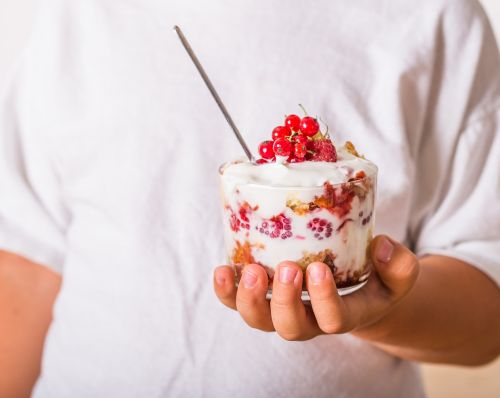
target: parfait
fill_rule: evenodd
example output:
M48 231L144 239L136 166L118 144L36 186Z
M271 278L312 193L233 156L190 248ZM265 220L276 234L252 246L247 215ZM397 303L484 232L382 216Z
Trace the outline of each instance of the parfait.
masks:
M284 260L290 260L299 264L304 272L310 263L320 261L329 265L340 295L351 293L364 285L370 273L367 249L373 235L374 207L377 167L358 153L350 141L339 147L335 146L328 134L321 131L317 120L309 116L288 115L282 125L272 131L272 140L262 142L259 147L260 159L254 162L241 160L231 161L221 166L220 173L223 207L224 235L228 261L235 268L237 284L244 266L251 263L259 264L266 269L269 279L269 297L271 293L275 267ZM302 297L305 301L309 298L304 285Z

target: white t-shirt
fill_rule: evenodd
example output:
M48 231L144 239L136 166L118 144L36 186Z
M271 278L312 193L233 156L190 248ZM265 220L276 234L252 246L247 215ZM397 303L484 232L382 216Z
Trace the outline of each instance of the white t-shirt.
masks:
M455 0L391 1L231 1L89 0L73 1L51 0L42 2L32 40L17 68L0 111L0 247L26 256L64 275L44 351L42 372L35 389L34 397L407 397L420 397L424 395L416 365L393 357L350 335L323 336L307 342L289 342L246 326L237 313L225 309L214 297L211 280L213 267L223 261L217 169L222 162L243 154L171 28L178 23L184 30L252 149L289 113L298 112L298 102L327 121L336 141L352 140L361 152L380 166L376 229L408 244L417 254L438 253L466 260L500 282L500 64L497 46L483 11L475 1Z

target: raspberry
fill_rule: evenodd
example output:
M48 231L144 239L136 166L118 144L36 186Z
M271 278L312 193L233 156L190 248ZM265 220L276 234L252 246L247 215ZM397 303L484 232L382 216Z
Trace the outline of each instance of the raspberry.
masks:
M320 197L316 197L314 203L319 207L326 209L331 213L336 215L337 217L341 218L348 214L351 210L351 204L355 194L351 186L346 183L342 184L340 188L336 188L328 182L324 182L324 194Z
M264 219L261 224L256 226L255 229L262 234L268 235L269 237L274 239L278 238L285 239L291 238L293 235L292 230L291 219L287 217L282 213L274 216L269 219Z
M249 222L249 219L247 215L247 210L243 207L242 206L239 210L239 213L240 219L246 222Z
M230 218L229 223L230 221L230 227L233 232L238 232L240 229L241 222L233 212L231 212Z
M256 209L251 207L246 201L240 207L236 214L229 206L225 207L230 211L229 221L230 227L233 232L238 232L242 229L250 230L250 224L249 213Z
M367 224L371 221L372 213L371 211L370 214L366 217L362 219L362 225L366 225Z
M329 238L332 234L333 230L332 223L325 219L315 218L307 223L307 228L314 232L314 237L319 240L323 240L325 238Z
M320 139L322 140L309 141L307 144L307 149L312 152L307 155L306 159L312 161L316 161L337 162L337 155L336 150L331 140L327 139Z

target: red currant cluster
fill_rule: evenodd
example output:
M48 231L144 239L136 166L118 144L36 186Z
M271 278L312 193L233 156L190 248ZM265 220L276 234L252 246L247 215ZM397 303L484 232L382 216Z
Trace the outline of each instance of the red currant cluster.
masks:
M317 161L326 161L335 162L337 159L335 148L330 139L320 133L320 127L318 122L315 118L308 116L301 118L293 113L285 118L284 125L275 127L272 133L272 140L263 141L259 146L258 150L261 158L255 162L259 164L276 161L276 156L286 158L286 161L292 163L302 162L306 160Z

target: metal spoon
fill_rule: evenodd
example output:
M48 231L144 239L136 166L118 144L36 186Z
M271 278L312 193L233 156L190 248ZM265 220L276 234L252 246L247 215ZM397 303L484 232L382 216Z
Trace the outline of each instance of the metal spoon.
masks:
M175 25L174 29L178 36L181 42L198 71L218 106L237 138L245 153L250 161L254 160L253 156L247 145L226 108L214 87L209 78L190 45L179 26Z

